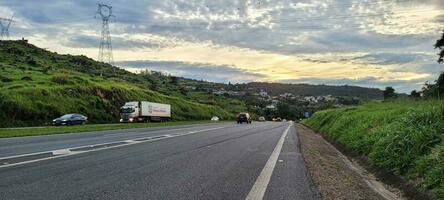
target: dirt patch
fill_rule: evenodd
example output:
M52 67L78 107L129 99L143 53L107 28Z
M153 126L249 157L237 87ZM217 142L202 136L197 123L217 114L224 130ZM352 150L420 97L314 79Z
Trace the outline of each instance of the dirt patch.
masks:
M401 193L398 189L391 188L380 182L371 174L354 162L349 160L334 147L319 135L303 125L297 124L296 126L300 141L301 146L301 150L309 172L321 195L323 200L352 199L379 200L393 199L403 199Z

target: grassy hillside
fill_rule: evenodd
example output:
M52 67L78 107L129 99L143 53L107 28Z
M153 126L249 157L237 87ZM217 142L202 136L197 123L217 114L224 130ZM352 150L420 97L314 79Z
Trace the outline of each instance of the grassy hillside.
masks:
M24 41L0 41L0 127L44 125L52 119L65 113L82 113L88 116L92 123L109 123L118 121L119 108L127 101L144 100L171 104L173 119L178 120L199 120L208 119L215 115L228 119L233 117L233 113L246 107L241 101L226 99L219 99L212 101L212 105L197 102L192 98L213 98L197 93L188 99L188 92L183 90L179 85L190 84L200 84L204 86L208 83L176 78L173 83L165 76L156 76L149 74L134 74L106 64L97 62L84 56L59 55L36 47ZM149 89L155 85L156 91ZM168 93L161 93L168 90Z
M376 166L381 167L406 178L414 183L421 189L425 191L430 191L435 195L437 199L444 199L444 101L394 101L396 102L374 103L369 103L361 106L322 111L317 113L311 118L304 122L309 126L329 136L349 150L359 153L368 157L370 162Z
M285 93L292 93L303 96L320 96L324 95L343 96L349 96L362 98L367 99L383 99L383 93L381 90L373 88L369 88L354 86L338 86L320 85L298 84L291 84L273 83L257 82L247 83L247 87L264 90L270 93L270 94L277 95Z

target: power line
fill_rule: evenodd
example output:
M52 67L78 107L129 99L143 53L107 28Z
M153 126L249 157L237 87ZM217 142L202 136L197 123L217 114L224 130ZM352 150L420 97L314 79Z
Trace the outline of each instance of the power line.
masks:
M237 31L255 29L253 28L271 29L264 26L253 27L248 24L240 24L243 26L232 27L228 27L234 24L226 25L222 25L218 24L210 25L209 23L201 22L197 24L179 24L178 22L174 22L169 24L156 24L158 23L143 24L153 27L157 27L167 29L172 29L179 28L182 30L191 30L196 29L209 30L226 30ZM335 23L331 22L325 22L325 26L319 25L315 25L309 24L310 19L303 21L309 25L296 26L292 26L288 23L274 23L275 26L272 29L276 30L287 29L301 30L312 29L332 29L330 25L336 25ZM356 28L366 26L364 23L359 23L354 22L350 23L345 23L337 24L339 26L335 27L346 28ZM425 21L421 19L395 19L398 23L407 22L417 22L416 24L434 23L431 21ZM341 16L342 19L351 19L357 16ZM388 23L382 22L381 26L382 25L397 25L392 22ZM432 10L423 10L417 12L429 12ZM377 14L366 15L369 16L373 16ZM367 25L371 25L375 23L368 23ZM363 14L358 17L365 17ZM389 20L391 19L383 19L383 21ZM339 16L334 18L339 19ZM414 13L413 11L408 13ZM374 21L377 23L379 21Z
M338 15L330 17L323 17L303 18L293 18L285 20L286 19L280 20L282 19L272 20L270 21L272 22L281 22L279 23L286 22L295 22L303 20L321 20L340 19L352 18L371 17L380 16L383 14L388 14L386 13L393 14L402 14L417 13L435 11L443 11L443 9L428 9L426 10L407 11L405 10L394 10L390 12L380 12L368 14L356 15Z
M271 20L267 22L269 23L277 24L277 25L285 23L305 22L316 21L324 21L344 19L364 18L369 17L373 17L380 16L388 12L378 12L380 13L375 13L356 15L341 15L322 17L291 18L285 19L281 19ZM170 25L165 25L165 23L162 24L152 23L152 21L143 20L139 20L138 23L151 22L150 24L143 24L146 25L157 26L167 28L201 28L206 26L209 27L210 23L202 21L203 22L197 22L201 24L190 24L192 25L184 24L179 24L182 22L169 22L174 24ZM394 10L389 14L410 14L427 12L440 11L444 11L443 9L429 9L425 10L410 11L404 10ZM235 29L253 28L249 26L245 26L243 27L236 27ZM218 25L217 29L225 29L221 26L227 26L225 25ZM245 23L244 21L239 23ZM343 26L345 24L340 24Z

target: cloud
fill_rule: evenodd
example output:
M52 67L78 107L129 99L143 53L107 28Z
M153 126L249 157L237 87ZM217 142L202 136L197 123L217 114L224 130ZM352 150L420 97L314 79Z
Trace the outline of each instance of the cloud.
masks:
M392 82L402 88L417 88L418 81L434 81L442 66L436 64L436 51L432 46L440 35L439 25L442 24L444 6L441 0L422 0L379 2L354 0L244 0L209 0L195 1L173 0L154 1L136 0L109 0L104 2L112 4L116 20L110 24L115 59L119 61L144 60L162 60L162 63L146 62L148 67L199 79L209 79L221 82L245 82L245 80L260 80L271 81L294 80L318 82L323 81L366 85L373 84L378 87ZM46 0L32 1L2 0L0 4L0 12L8 16L14 12L17 20L10 29L12 38L25 37L39 46L62 53L81 54L96 58L100 36L101 20L93 18L97 8L97 3L89 0ZM377 77L372 81L367 77Z
M361 86L366 87L383 89L389 86L394 87L397 92L404 93L410 93L412 89L420 89L428 79L418 79L413 81L397 80L388 81L380 80L376 77L367 77L360 79L327 79L309 78L297 79L285 80L279 81L285 83L305 83L316 84L335 85L340 86L344 85L357 86Z
M234 82L244 82L242 83L250 82L258 80L265 78L264 75L254 73L241 69L235 67L222 65L223 66L217 66L209 64L165 61L138 60L139 61L122 61L115 64L131 71L144 71L142 70L158 71L178 76L200 80L201 79L208 81L223 83Z

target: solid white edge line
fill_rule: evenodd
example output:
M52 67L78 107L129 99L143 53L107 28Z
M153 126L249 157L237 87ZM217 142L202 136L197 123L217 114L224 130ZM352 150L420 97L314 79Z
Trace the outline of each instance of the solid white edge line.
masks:
M4 168L30 163L63 157L79 154L109 149L136 144L141 143L154 141L183 136L189 135L197 133L215 130L221 129L226 127L218 127L214 128L198 130L193 132L189 132L177 135L165 134L167 135L151 136L152 137L159 137L159 138L143 141L137 141L129 142L132 140L117 141L105 143L95 144L77 147L73 147L66 149L62 149L33 153L7 157L0 158L0 160L8 159L41 154L46 153L53 153L53 156L44 158L25 161L11 164L1 165L0 164L0 168ZM115 143L120 142L126 142L123 144L95 149L82 151L71 151L71 149L74 149L86 147L90 147ZM60 154L54 153L59 151L63 151L65 152L69 151L69 153ZM133 139L131 140L145 139L151 137L142 138ZM160 137L158 136L166 136L164 137Z
M293 124L291 123L283 133L273 151L257 179L246 198L246 200L262 200L266 191L277 161L278 159L287 134L290 128Z

